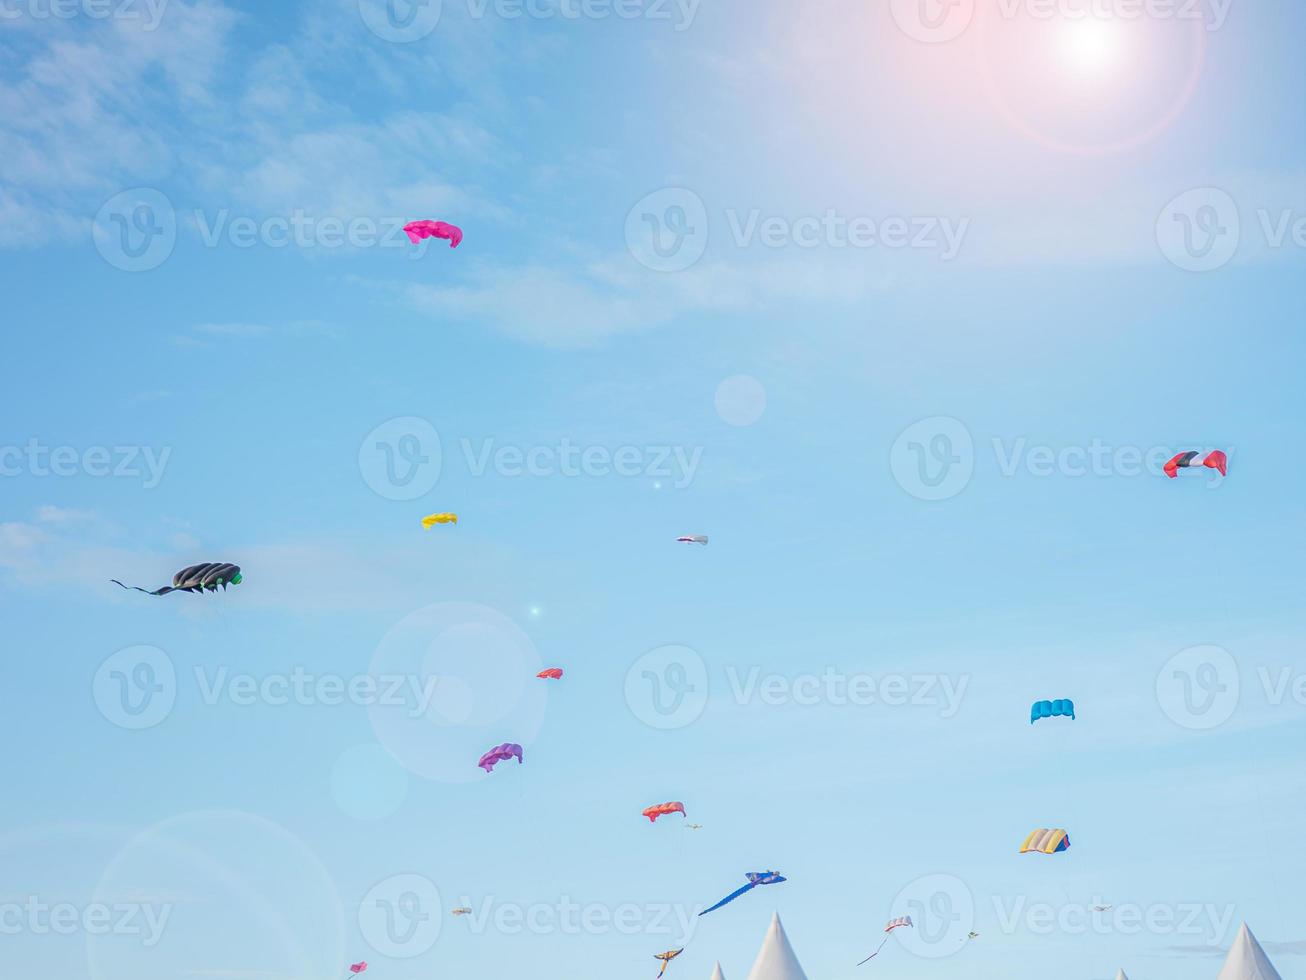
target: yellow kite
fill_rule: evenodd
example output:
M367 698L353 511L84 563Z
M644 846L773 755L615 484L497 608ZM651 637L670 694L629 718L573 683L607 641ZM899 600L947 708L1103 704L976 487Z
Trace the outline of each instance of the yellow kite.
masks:
M439 524L458 524L458 514L450 513L436 513L423 518L422 523L424 528L429 530L433 526Z

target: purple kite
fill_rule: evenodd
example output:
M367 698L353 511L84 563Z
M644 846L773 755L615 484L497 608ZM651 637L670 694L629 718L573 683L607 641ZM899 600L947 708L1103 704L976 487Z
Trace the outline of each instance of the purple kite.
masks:
M496 764L514 758L521 764L523 760L523 750L521 745L513 743L504 743L486 752L478 762L478 766L487 772L492 772Z
M411 243L418 244L420 240L432 237L450 240L450 248L457 248L463 238L463 232L459 227L442 221L420 220L405 225L403 230L408 236Z

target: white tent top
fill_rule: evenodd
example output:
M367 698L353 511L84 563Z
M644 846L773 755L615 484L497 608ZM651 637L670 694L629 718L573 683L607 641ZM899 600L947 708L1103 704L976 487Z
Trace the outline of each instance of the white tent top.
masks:
M716 964L710 980L725 980L723 972L719 962Z
M748 976L748 980L808 980L794 953L777 913L773 918L757 958Z
M1282 980L1278 972L1269 960L1259 942L1244 923L1233 943L1217 980Z
M1129 980L1123 969L1119 969L1116 980Z

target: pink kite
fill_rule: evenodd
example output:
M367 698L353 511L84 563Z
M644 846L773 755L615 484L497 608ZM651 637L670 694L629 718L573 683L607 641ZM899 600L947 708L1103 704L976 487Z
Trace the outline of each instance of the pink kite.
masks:
M521 745L513 743L504 743L488 751L480 759L477 765L488 773L493 771L496 764L515 758L521 765L523 761L523 750Z
M349 968L351 974L356 976L366 971L368 966L367 961L361 961L351 965Z
M540 679L560 680L563 676L563 669L559 668L550 668L539 672L536 676Z
M405 225L403 230L408 236L411 243L418 244L420 240L432 237L450 240L450 248L457 248L463 238L463 232L459 227L442 221L420 220Z

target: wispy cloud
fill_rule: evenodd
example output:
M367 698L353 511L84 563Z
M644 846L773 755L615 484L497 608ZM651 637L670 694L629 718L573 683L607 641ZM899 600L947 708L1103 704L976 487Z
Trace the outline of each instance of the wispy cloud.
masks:
M435 318L473 322L532 343L563 348L589 347L616 335L650 329L697 313L758 314L779 311L799 303L852 304L886 288L893 280L888 273L858 264L808 256L789 256L752 263L704 262L689 271L666 275L645 269L628 256L617 256L574 269L548 265L488 268L473 274L470 284L450 286L424 285L407 286L402 295L414 309Z

